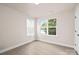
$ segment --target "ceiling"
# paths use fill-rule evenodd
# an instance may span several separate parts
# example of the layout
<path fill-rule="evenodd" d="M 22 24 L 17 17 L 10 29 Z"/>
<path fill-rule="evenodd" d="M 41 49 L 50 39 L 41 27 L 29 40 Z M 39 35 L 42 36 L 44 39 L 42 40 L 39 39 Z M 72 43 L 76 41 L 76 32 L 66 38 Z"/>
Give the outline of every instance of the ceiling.
<path fill-rule="evenodd" d="M 38 5 L 33 4 L 35 3 L 3 3 L 5 4 L 1 4 L 7 6 L 14 9 L 18 10 L 18 11 L 23 13 L 27 15 L 34 16 L 43 16 L 47 14 L 55 13 L 60 12 L 67 10 L 74 9 L 74 8 L 76 4 L 72 3 L 41 3 Z"/>

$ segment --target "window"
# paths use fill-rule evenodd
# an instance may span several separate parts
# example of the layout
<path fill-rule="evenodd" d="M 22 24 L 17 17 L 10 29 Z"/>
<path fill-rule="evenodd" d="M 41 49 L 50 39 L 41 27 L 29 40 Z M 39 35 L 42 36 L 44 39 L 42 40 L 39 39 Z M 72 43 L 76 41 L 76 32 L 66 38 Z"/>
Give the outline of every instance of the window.
<path fill-rule="evenodd" d="M 56 35 L 56 19 L 49 19 L 48 22 L 48 35 Z"/>
<path fill-rule="evenodd" d="M 36 32 L 38 35 L 56 35 L 56 19 L 49 19 L 47 20 L 47 19 L 41 18 L 41 19 L 35 20 L 35 19 L 29 18 L 26 20 L 27 31 L 26 34 L 27 34 L 27 36 L 34 36 Z M 35 22 L 37 22 L 37 24 Z M 36 25 L 35 25 L 36 24 Z M 36 26 L 37 25 L 37 26 Z"/>
<path fill-rule="evenodd" d="M 27 30 L 27 34 L 26 32 L 27 36 L 34 36 L 34 19 L 27 18 L 29 19 L 26 20 Z"/>
<path fill-rule="evenodd" d="M 47 20 L 41 20 L 41 26 L 40 29 L 41 27 L 40 31 L 41 29 L 41 34 L 48 35 L 56 35 L 56 19 L 49 19 Z"/>
<path fill-rule="evenodd" d="M 47 20 L 43 20 L 39 23 L 41 23 L 41 28 L 40 26 L 41 30 L 40 29 L 42 35 L 43 33 L 44 35 L 47 34 Z"/>

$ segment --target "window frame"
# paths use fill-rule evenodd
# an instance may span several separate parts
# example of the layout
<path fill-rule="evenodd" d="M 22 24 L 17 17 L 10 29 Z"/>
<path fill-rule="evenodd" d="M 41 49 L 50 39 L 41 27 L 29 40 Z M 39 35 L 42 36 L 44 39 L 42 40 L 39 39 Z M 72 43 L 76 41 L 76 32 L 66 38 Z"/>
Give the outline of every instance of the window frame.
<path fill-rule="evenodd" d="M 48 31 L 49 31 L 48 25 L 49 27 L 48 23 L 50 19 L 49 18 L 47 21 L 47 28 L 46 26 L 47 32 L 44 36 L 47 36 L 45 35 L 50 36 L 57 36 L 53 34 L 54 35 L 50 35 Z M 56 25 L 53 27 L 56 29 Z M 55 19 L 56 20 L 56 18 L 51 18 L 51 19 Z M 56 23 L 57 23 L 58 22 L 56 22 Z M 52 28 L 52 27 L 51 26 L 51 28 Z M 40 30 L 41 32 L 41 29 Z M 56 31 L 56 32 L 57 32 L 58 31 Z"/>

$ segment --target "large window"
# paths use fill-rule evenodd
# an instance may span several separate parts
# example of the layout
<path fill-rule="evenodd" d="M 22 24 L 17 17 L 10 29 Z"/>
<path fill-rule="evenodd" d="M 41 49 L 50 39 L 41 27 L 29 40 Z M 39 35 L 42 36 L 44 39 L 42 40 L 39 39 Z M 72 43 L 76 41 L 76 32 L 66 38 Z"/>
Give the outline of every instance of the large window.
<path fill-rule="evenodd" d="M 56 19 L 49 19 L 47 20 L 41 20 L 41 24 L 40 22 L 41 26 L 41 28 L 40 26 L 41 30 L 40 28 L 41 34 L 50 35 L 56 35 Z"/>

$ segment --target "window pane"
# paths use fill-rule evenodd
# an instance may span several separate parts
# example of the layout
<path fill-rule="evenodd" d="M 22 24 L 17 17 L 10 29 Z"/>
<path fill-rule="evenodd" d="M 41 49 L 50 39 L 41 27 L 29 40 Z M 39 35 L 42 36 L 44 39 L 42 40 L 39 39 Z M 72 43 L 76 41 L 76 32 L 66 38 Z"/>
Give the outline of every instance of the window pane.
<path fill-rule="evenodd" d="M 51 35 L 56 35 L 56 28 L 48 28 L 48 34 Z"/>
<path fill-rule="evenodd" d="M 40 24 L 41 25 L 40 28 L 41 34 L 45 34 L 43 35 L 47 34 L 47 20 L 45 19 L 41 19 Z"/>
<path fill-rule="evenodd" d="M 49 19 L 48 22 L 48 35 L 56 35 L 56 19 Z"/>
<path fill-rule="evenodd" d="M 27 36 L 33 36 L 34 34 L 34 20 L 32 19 L 27 19 L 26 23 L 27 25 Z"/>
<path fill-rule="evenodd" d="M 48 26 L 51 27 L 56 26 L 56 19 L 49 19 L 48 22 Z"/>

